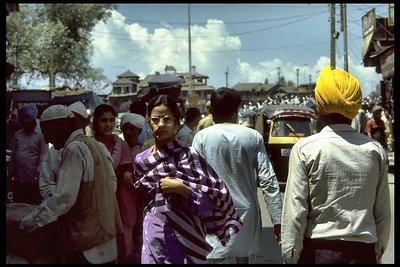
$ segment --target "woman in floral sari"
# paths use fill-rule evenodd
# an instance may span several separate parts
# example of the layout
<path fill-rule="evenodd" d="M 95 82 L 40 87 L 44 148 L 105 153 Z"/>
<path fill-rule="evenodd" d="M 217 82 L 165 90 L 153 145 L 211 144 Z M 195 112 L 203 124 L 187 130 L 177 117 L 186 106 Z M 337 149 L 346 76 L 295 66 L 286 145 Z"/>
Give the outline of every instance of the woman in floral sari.
<path fill-rule="evenodd" d="M 138 180 L 134 185 L 140 189 L 142 199 L 145 205 L 143 227 L 143 234 L 142 263 L 171 263 L 176 264 L 205 263 L 207 254 L 213 249 L 204 239 L 207 234 L 216 235 L 224 245 L 233 234 L 237 233 L 242 227 L 242 223 L 235 209 L 228 189 L 208 163 L 192 148 L 175 140 L 180 124 L 180 112 L 175 100 L 168 95 L 158 95 L 151 99 L 148 105 L 149 124 L 155 139 L 154 145 L 137 155 L 134 164 L 135 176 Z"/>

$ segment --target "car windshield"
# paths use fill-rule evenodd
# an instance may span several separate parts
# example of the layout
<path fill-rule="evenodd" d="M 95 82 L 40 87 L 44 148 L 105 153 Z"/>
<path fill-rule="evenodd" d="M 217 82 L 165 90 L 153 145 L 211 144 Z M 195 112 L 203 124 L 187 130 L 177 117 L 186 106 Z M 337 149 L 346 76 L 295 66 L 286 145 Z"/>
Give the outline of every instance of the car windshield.
<path fill-rule="evenodd" d="M 279 137 L 288 137 L 286 136 L 295 137 L 303 137 L 308 136 L 312 134 L 312 129 L 311 122 L 309 118 L 289 118 L 285 117 L 287 118 L 280 118 L 276 120 L 273 124 L 272 133 L 271 131 L 272 136 Z"/>

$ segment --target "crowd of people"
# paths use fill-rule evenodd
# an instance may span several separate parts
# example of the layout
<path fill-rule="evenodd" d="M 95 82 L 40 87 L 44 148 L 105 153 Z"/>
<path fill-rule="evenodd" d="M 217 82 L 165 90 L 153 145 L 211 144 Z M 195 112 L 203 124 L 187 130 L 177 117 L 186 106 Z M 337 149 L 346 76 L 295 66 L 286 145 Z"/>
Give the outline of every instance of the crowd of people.
<path fill-rule="evenodd" d="M 276 244 L 281 247 L 283 263 L 379 263 L 388 243 L 391 218 L 387 174 L 388 153 L 393 149 L 392 121 L 377 101 L 373 106 L 363 100 L 358 79 L 346 71 L 327 66 L 320 72 L 315 89 L 315 97 L 284 99 L 284 103 L 311 106 L 318 112 L 317 133 L 298 141 L 290 152 L 287 185 L 282 200 L 277 179 L 261 134 L 254 129 L 238 124 L 239 113 L 247 109 L 256 111 L 261 106 L 271 104 L 283 104 L 276 99 L 268 99 L 263 104 L 241 106 L 241 96 L 236 90 L 223 87 L 214 91 L 207 103 L 207 113 L 204 117 L 196 107 L 183 110 L 179 96 L 180 79 L 164 81 L 159 77 L 142 99 L 133 101 L 128 111 L 122 115 L 118 126 L 115 108 L 105 103 L 97 106 L 90 118 L 83 103 L 78 101 L 68 106 L 51 104 L 39 117 L 36 105 L 32 103 L 24 105 L 19 112 L 12 112 L 7 123 L 7 141 L 11 154 L 8 170 L 8 180 L 12 180 L 14 202 L 32 204 L 36 207 L 15 223 L 14 231 L 20 231 L 28 235 L 40 229 L 56 224 L 55 250 L 57 263 L 74 264 L 81 263 L 102 264 L 169 263 L 180 264 L 203 263 L 256 263 L 256 256 L 263 245 L 260 205 L 257 195 L 257 187 L 261 189 L 272 224 Z"/>

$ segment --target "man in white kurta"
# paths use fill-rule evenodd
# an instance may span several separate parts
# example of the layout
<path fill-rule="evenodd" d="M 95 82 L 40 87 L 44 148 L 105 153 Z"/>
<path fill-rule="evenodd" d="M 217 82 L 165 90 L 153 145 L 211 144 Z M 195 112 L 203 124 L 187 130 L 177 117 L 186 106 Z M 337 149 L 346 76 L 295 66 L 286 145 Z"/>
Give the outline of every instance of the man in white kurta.
<path fill-rule="evenodd" d="M 292 264 L 377 264 L 386 249 L 390 232 L 390 196 L 387 175 L 386 159 L 384 149 L 378 142 L 352 128 L 351 123 L 361 105 L 362 93 L 358 79 L 346 71 L 326 65 L 321 71 L 317 80 L 315 91 L 315 98 L 319 113 L 317 121 L 318 133 L 300 140 L 292 148 L 289 159 L 289 167 L 282 216 L 282 257 L 285 263 Z"/>
<path fill-rule="evenodd" d="M 48 176 L 54 178 L 52 183 L 50 177 L 46 183 L 50 185 L 41 192 L 46 196 L 43 202 L 32 211 L 21 219 L 19 228 L 30 233 L 55 221 L 59 220 L 61 216 L 70 212 L 74 207 L 79 199 L 80 191 L 82 184 L 95 181 L 95 164 L 93 155 L 87 145 L 83 142 L 79 141 L 75 141 L 75 138 L 84 134 L 82 129 L 73 130 L 71 126 L 66 133 L 63 139 L 56 140 L 52 134 L 47 140 L 45 135 L 45 141 L 57 141 L 57 145 L 54 145 L 55 149 L 62 151 L 60 155 L 53 153 L 52 159 L 49 158 Z M 117 256 L 116 237 L 114 236 L 108 240 L 105 240 L 88 249 L 83 249 L 82 254 L 86 261 L 94 264 L 112 262 Z M 48 121 L 73 118 L 74 116 L 67 108 L 61 105 L 53 105 L 44 111 L 41 118 L 41 122 Z M 111 176 L 109 183 L 111 185 L 115 179 L 115 174 L 112 167 L 112 160 L 110 154 L 105 154 L 108 161 L 105 162 L 104 169 L 108 168 Z M 111 190 L 115 195 L 115 188 L 113 184 L 113 188 L 107 188 L 104 192 Z M 58 176 L 56 179 L 52 175 L 55 170 Z M 103 148 L 100 146 L 100 152 L 104 153 Z M 55 186 L 51 186 L 55 181 Z M 116 201 L 115 197 L 111 199 Z"/>
<path fill-rule="evenodd" d="M 213 95 L 210 102 L 215 113 L 213 113 L 216 123 L 200 131 L 195 135 L 192 145 L 207 161 L 224 181 L 230 191 L 237 211 L 240 215 L 243 222 L 243 229 L 233 237 L 226 246 L 222 246 L 215 236 L 207 236 L 207 240 L 213 247 L 213 251 L 207 256 L 207 260 L 212 263 L 255 263 L 255 258 L 260 246 L 262 226 L 261 213 L 257 195 L 257 177 L 258 177 L 270 217 L 275 229 L 275 235 L 279 241 L 282 205 L 279 187 L 273 168 L 269 160 L 261 134 L 255 130 L 235 123 L 236 119 L 231 122 L 218 122 L 218 109 L 213 104 Z M 229 110 L 229 105 L 234 105 L 228 96 L 226 100 L 215 101 L 214 104 L 223 103 Z M 233 89 L 218 89 L 222 90 L 233 90 L 227 92 L 237 94 Z M 235 116 L 235 109 L 231 111 Z M 229 112 L 222 109 L 221 112 Z"/>

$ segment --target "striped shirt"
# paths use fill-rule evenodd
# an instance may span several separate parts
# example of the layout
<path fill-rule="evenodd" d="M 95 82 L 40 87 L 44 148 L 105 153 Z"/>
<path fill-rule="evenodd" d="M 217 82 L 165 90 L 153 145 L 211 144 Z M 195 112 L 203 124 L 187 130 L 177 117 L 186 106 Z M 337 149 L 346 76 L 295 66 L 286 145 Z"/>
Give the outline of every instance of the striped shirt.
<path fill-rule="evenodd" d="M 176 141 L 172 141 L 150 156 L 151 147 L 137 156 L 135 162 L 135 176 L 139 179 L 135 184 L 148 198 L 145 214 L 151 210 L 160 215 L 173 229 L 178 240 L 182 244 L 187 255 L 194 263 L 200 263 L 205 261 L 207 254 L 213 249 L 204 239 L 207 234 L 216 235 L 222 244 L 226 244 L 232 236 L 242 228 L 242 223 L 238 214 L 235 209 L 229 190 L 213 169 L 194 149 Z M 160 189 L 159 180 L 165 177 L 174 177 L 192 189 L 192 194 L 186 199 L 176 194 L 166 194 Z M 197 198 L 192 195 L 196 195 L 207 205 L 202 205 L 202 201 L 190 201 Z M 145 158 L 141 155 L 149 155 Z"/>

